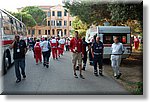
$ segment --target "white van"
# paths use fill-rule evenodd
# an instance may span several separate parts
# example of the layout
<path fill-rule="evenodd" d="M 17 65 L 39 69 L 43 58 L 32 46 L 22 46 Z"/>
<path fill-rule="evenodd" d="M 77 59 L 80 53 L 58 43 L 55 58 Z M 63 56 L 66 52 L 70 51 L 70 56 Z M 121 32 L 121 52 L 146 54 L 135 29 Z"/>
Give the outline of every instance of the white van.
<path fill-rule="evenodd" d="M 87 30 L 86 35 L 86 40 L 89 44 L 90 42 L 90 40 L 94 38 L 92 37 L 97 34 L 97 35 L 101 37 L 101 40 L 104 44 L 104 59 L 110 58 L 111 50 L 111 46 L 113 42 L 113 37 L 117 36 L 119 39 L 121 43 L 123 43 L 125 50 L 124 54 L 123 54 L 122 58 L 128 58 L 130 55 L 132 51 L 131 42 L 130 40 L 131 36 L 131 28 L 127 26 L 96 26 L 98 27 L 94 27 Z"/>

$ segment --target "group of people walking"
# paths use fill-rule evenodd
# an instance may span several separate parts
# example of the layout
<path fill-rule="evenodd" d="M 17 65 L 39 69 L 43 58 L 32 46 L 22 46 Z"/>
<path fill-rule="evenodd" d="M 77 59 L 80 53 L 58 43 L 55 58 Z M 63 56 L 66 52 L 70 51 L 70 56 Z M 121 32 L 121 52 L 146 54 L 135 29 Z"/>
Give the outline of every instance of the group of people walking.
<path fill-rule="evenodd" d="M 66 47 L 66 51 L 69 51 L 69 49 L 72 53 L 73 73 L 75 78 L 78 78 L 78 76 L 76 72 L 77 70 L 77 65 L 79 69 L 79 77 L 83 79 L 85 79 L 82 71 L 86 69 L 87 57 L 88 51 L 91 55 L 93 62 L 93 67 L 94 65 L 93 71 L 95 76 L 103 76 L 103 53 L 104 48 L 103 44 L 100 40 L 100 36 L 94 36 L 93 42 L 90 44 L 88 44 L 85 40 L 85 38 L 81 39 L 78 35 L 78 31 L 75 31 L 75 38 L 74 36 L 71 40 L 69 39 L 62 38 L 58 37 L 54 37 L 54 36 L 50 39 L 46 38 L 42 39 L 36 39 L 36 41 L 33 48 L 34 56 L 36 63 L 36 65 L 43 62 L 43 64 L 44 67 L 49 68 L 49 60 L 52 52 L 52 57 L 54 60 L 57 59 L 64 54 L 64 47 Z M 25 69 L 25 55 L 28 49 L 25 41 L 20 39 L 19 35 L 16 35 L 14 41 L 11 46 L 14 50 L 14 54 L 15 70 L 16 76 L 17 78 L 16 83 L 19 83 L 21 80 L 21 75 L 22 73 L 23 78 L 26 78 Z M 114 43 L 112 44 L 111 51 L 111 65 L 114 72 L 114 77 L 118 79 L 120 78 L 121 74 L 119 70 L 119 68 L 121 60 L 121 56 L 124 52 L 124 48 L 122 43 L 120 43 L 118 38 L 116 37 L 114 37 Z M 42 54 L 43 56 L 43 61 L 42 60 Z M 97 64 L 99 65 L 97 69 Z M 20 67 L 21 69 L 21 73 L 20 72 Z"/>
<path fill-rule="evenodd" d="M 85 70 L 87 59 L 87 53 L 89 50 L 89 55 L 90 55 L 89 59 L 93 61 L 89 63 L 94 66 L 94 75 L 97 76 L 103 76 L 103 56 L 104 48 L 103 44 L 100 40 L 100 36 L 95 35 L 94 38 L 93 40 L 92 38 L 92 43 L 90 45 L 86 43 L 85 38 L 82 39 L 82 40 L 78 37 L 78 33 L 76 30 L 75 34 L 75 36 L 70 42 L 70 46 L 72 54 L 73 59 L 72 59 L 74 75 L 75 78 L 78 78 L 77 73 L 76 75 L 77 65 L 79 68 L 80 74 L 80 78 L 84 79 L 82 72 L 82 70 Z M 121 57 L 124 52 L 124 48 L 122 43 L 119 42 L 119 38 L 118 37 L 114 37 L 114 43 L 112 44 L 111 51 L 111 58 L 110 56 L 111 61 L 111 65 L 114 72 L 114 77 L 117 79 L 119 79 L 122 74 L 121 73 L 119 69 L 120 64 L 121 60 Z M 83 61 L 83 67 L 82 64 L 82 59 Z M 85 48 L 88 46 L 88 49 Z M 99 65 L 98 67 L 97 69 L 97 65 Z M 78 64 L 77 63 L 78 61 Z"/>

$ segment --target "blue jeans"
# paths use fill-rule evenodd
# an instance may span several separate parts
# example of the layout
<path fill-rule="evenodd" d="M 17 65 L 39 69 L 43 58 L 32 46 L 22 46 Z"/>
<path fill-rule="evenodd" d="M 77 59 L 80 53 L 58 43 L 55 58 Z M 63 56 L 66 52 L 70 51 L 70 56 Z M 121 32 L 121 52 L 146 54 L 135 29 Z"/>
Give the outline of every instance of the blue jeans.
<path fill-rule="evenodd" d="M 25 58 L 20 58 L 22 59 L 15 59 L 14 61 L 15 67 L 15 71 L 17 79 L 21 80 L 21 75 L 22 74 L 24 77 L 25 75 Z M 21 73 L 20 72 L 20 67 L 21 69 Z"/>

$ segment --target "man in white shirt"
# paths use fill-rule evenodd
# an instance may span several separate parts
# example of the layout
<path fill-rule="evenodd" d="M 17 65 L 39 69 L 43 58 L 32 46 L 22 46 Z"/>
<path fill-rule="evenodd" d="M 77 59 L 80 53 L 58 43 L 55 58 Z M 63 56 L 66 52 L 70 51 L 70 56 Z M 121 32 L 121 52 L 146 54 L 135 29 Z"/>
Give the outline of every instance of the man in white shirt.
<path fill-rule="evenodd" d="M 119 68 L 121 61 L 121 57 L 124 52 L 124 48 L 122 43 L 119 42 L 119 38 L 118 37 L 114 37 L 114 43 L 112 44 L 111 51 L 112 52 L 111 55 L 111 65 L 114 72 L 114 77 L 117 79 L 119 79 L 121 75 Z"/>
<path fill-rule="evenodd" d="M 42 49 L 42 51 L 44 63 L 43 64 L 45 68 L 45 65 L 48 69 L 49 65 L 49 59 L 51 51 L 51 49 L 49 41 L 48 42 L 46 37 L 45 40 L 43 42 L 42 41 L 40 45 Z"/>

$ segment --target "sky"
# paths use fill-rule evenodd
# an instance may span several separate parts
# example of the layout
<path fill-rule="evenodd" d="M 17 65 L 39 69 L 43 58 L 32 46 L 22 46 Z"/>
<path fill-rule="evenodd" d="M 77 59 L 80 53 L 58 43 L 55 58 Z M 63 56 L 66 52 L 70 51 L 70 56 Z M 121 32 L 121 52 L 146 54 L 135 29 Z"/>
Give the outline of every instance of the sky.
<path fill-rule="evenodd" d="M 0 7 L 1 9 L 5 9 L 13 12 L 17 12 L 17 8 L 28 6 L 33 6 L 46 5 L 50 6 L 51 5 L 55 5 L 62 4 L 62 0 L 0 0 Z"/>

